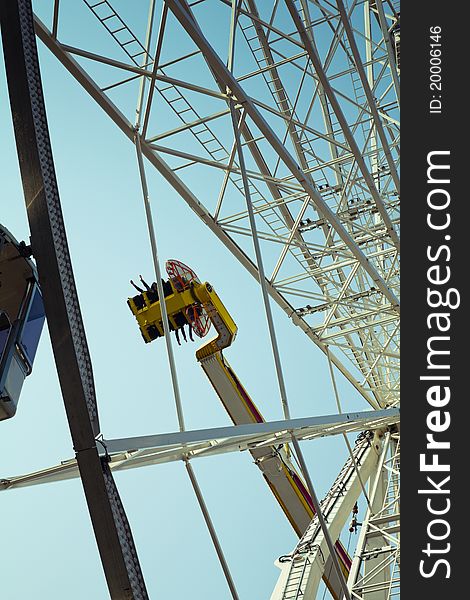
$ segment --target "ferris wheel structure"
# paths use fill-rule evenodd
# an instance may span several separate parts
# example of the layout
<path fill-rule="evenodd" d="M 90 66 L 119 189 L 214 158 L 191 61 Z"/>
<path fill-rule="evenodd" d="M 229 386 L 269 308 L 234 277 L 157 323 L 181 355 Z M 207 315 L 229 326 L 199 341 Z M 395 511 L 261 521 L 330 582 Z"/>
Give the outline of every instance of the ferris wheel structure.
<path fill-rule="evenodd" d="M 103 440 L 98 452 L 104 475 L 103 502 L 112 496 L 109 526 L 119 529 L 115 542 L 122 552 L 121 574 L 115 578 L 104 547 L 99 546 L 112 598 L 148 598 L 124 509 L 114 491 L 113 470 L 183 459 L 226 579 L 230 597 L 238 598 L 237 589 L 190 461 L 192 457 L 240 450 L 285 445 L 293 455 L 311 502 L 310 523 L 299 534 L 299 543 L 278 560 L 280 575 L 271 600 L 316 599 L 322 576 L 333 598 L 387 600 L 400 595 L 400 459 L 399 394 L 400 255 L 399 210 L 400 5 L 396 0 L 162 0 L 128 4 L 122 0 L 79 0 L 73 11 L 82 11 L 89 28 L 70 42 L 67 2 L 52 0 L 49 23 L 33 15 L 35 35 L 59 61 L 135 147 L 155 273 L 157 300 L 167 297 L 153 220 L 160 217 L 152 203 L 146 173 L 155 168 L 207 228 L 207 236 L 214 236 L 259 284 L 284 418 L 277 422 L 236 422 L 230 427 L 194 432 L 186 430 L 170 334 L 171 314 L 161 301 L 161 325 L 166 344 L 180 433 L 125 440 Z M 292 419 L 272 306 L 276 304 L 326 358 L 338 409 L 336 416 Z M 319 499 L 298 441 L 339 434 L 345 441 L 345 463 L 325 498 Z M 43 472 L 0 481 L 1 489 L 81 475 L 89 468 L 100 469 L 82 458 Z M 336 381 L 341 376 L 364 401 L 364 413 L 345 414 Z M 335 544 L 344 528 L 360 529 L 355 550 L 344 560 Z M 217 311 L 193 299 L 188 313 L 195 323 L 204 315 L 204 336 Z M 84 386 L 92 432 L 96 438 L 101 430 L 88 383 Z M 85 361 L 77 371 L 83 382 L 90 377 Z M 366 507 L 360 524 L 355 517 L 358 500 Z M 363 432 L 354 447 L 347 439 L 350 432 Z M 207 181 L 208 193 L 201 193 L 201 181 Z"/>

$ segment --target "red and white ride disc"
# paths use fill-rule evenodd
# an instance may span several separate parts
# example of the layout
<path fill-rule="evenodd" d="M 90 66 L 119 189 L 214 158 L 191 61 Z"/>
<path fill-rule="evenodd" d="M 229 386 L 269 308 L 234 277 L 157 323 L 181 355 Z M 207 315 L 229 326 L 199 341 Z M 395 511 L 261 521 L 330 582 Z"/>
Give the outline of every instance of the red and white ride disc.
<path fill-rule="evenodd" d="M 201 283 L 195 272 L 189 267 L 180 261 L 172 259 L 166 262 L 166 270 L 172 284 L 177 291 L 182 291 L 189 288 L 192 283 Z M 191 324 L 194 332 L 200 338 L 204 337 L 209 331 L 211 326 L 211 322 L 206 312 L 200 303 L 196 303 L 186 308 L 185 313 L 188 320 Z"/>

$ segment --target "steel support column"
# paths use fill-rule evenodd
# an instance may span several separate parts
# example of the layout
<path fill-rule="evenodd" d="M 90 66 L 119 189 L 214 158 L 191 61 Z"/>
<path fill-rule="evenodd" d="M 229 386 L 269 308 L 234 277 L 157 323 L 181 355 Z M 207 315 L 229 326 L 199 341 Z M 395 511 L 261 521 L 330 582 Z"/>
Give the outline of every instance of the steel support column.
<path fill-rule="evenodd" d="M 77 461 L 110 595 L 113 600 L 144 600 L 148 598 L 129 524 L 107 461 L 99 456 L 95 436 L 100 432 L 92 369 L 68 248 L 48 131 L 30 0 L 6 0 L 0 3 L 0 21 L 9 93 L 20 168 L 31 235 L 32 250 L 37 264 L 53 351 Z"/>

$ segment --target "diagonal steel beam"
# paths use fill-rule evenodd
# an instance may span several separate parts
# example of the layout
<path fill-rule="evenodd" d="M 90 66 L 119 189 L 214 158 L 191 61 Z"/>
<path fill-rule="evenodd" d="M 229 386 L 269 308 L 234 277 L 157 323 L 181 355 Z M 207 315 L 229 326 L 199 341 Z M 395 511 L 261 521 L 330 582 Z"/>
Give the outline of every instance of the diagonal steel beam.
<path fill-rule="evenodd" d="M 99 430 L 99 424 L 92 369 L 68 248 L 56 178 L 45 109 L 30 0 L 6 0 L 0 3 L 0 21 L 7 78 L 18 156 L 31 235 L 31 243 L 38 270 L 53 351 L 77 462 L 105 575 L 112 600 L 147 600 L 148 597 L 130 527 L 107 461 L 98 455 L 95 437 Z"/>
<path fill-rule="evenodd" d="M 391 73 L 394 87 L 398 102 L 400 104 L 400 86 L 398 73 L 395 60 L 395 55 L 393 49 L 389 31 L 387 24 L 386 18 L 381 0 L 376 0 L 374 3 L 376 7 L 379 21 L 387 51 L 389 59 L 389 66 Z"/>

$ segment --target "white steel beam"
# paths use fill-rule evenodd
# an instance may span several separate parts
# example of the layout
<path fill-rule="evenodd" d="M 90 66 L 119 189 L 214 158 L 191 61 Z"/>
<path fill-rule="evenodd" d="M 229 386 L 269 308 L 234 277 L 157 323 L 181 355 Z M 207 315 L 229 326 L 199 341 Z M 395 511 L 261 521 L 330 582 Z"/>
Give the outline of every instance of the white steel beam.
<path fill-rule="evenodd" d="M 394 87 L 398 102 L 400 104 L 400 86 L 398 73 L 395 60 L 395 55 L 393 49 L 385 14 L 383 9 L 382 0 L 375 0 L 374 4 L 376 5 L 380 26 L 381 28 L 389 59 L 389 66 L 391 73 Z"/>
<path fill-rule="evenodd" d="M 353 54 L 355 65 L 361 81 L 368 102 L 369 108 L 373 118 L 374 124 L 381 142 L 382 146 L 389 168 L 397 190 L 399 189 L 400 184 L 395 162 L 392 156 L 389 144 L 382 123 L 378 110 L 376 101 L 373 96 L 372 89 L 369 83 L 366 72 L 361 59 L 352 27 L 342 0 L 336 0 L 341 19 Z"/>
<path fill-rule="evenodd" d="M 299 440 L 309 440 L 342 433 L 374 429 L 390 425 L 399 421 L 399 409 L 394 409 L 322 416 L 207 429 L 110 440 L 98 440 L 102 455 L 108 458 L 111 471 L 132 468 L 230 452 L 242 451 L 259 447 L 289 443 L 294 435 Z M 79 477 L 75 459 L 63 461 L 60 465 L 24 475 L 11 477 L 0 478 L 0 491 L 15 488 Z"/>

